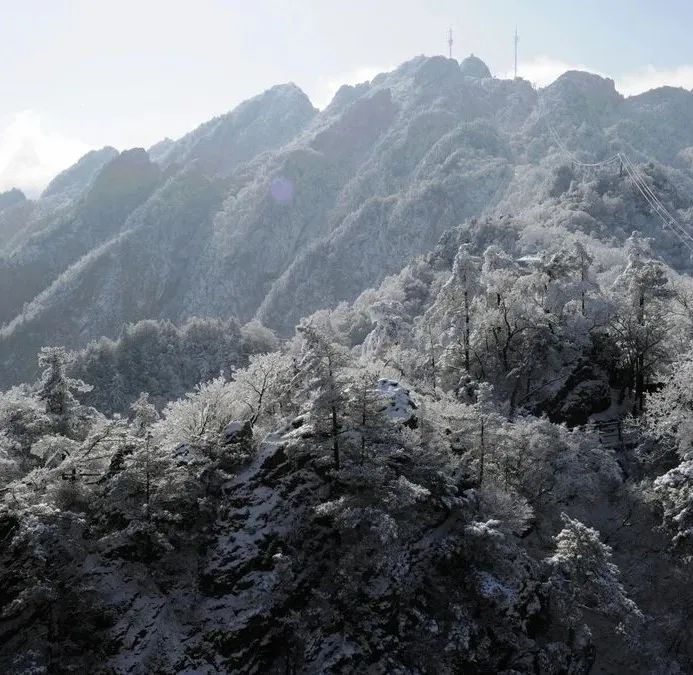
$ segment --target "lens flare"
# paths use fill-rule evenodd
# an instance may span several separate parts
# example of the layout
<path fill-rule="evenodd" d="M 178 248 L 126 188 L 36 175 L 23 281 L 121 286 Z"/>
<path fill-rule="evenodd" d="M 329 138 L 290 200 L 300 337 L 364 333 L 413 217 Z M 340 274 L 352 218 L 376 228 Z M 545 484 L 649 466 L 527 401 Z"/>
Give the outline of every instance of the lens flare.
<path fill-rule="evenodd" d="M 294 188 L 293 184 L 289 179 L 282 177 L 278 177 L 273 179 L 270 185 L 270 193 L 272 197 L 276 202 L 284 204 L 292 202 L 294 197 Z"/>

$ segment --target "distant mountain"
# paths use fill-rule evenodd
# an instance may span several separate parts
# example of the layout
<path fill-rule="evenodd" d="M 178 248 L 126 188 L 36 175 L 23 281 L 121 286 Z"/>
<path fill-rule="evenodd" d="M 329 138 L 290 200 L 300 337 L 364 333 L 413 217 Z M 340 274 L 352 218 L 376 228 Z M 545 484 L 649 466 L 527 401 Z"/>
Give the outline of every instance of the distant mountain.
<path fill-rule="evenodd" d="M 91 151 L 85 155 L 74 165 L 61 173 L 51 181 L 42 194 L 42 198 L 59 197 L 63 199 L 75 199 L 81 195 L 104 166 L 118 155 L 118 151 L 111 147 L 105 147 L 100 150 Z"/>
<path fill-rule="evenodd" d="M 164 167 L 183 167 L 195 162 L 200 169 L 211 175 L 227 175 L 240 164 L 251 160 L 263 151 L 278 148 L 294 138 L 317 113 L 306 95 L 294 84 L 276 86 L 256 97 L 242 103 L 235 109 L 202 125 L 176 142 L 168 139 L 156 145 L 150 152 L 152 158 Z"/>
<path fill-rule="evenodd" d="M 0 303 L 0 320 L 7 321 L 21 313 L 22 307 L 48 287 L 67 269 L 86 255 L 115 236 L 124 228 L 128 215 L 148 198 L 159 182 L 161 172 L 158 166 L 152 163 L 144 150 L 131 150 L 122 153 L 103 166 L 79 199 L 74 202 L 60 202 L 60 206 L 46 211 L 38 216 L 31 235 L 0 262 L 0 286 L 6 290 Z"/>
<path fill-rule="evenodd" d="M 108 147 L 91 153 L 54 180 L 37 202 L 20 201 L 0 211 L 0 233 L 8 242 L 0 245 L 0 383 L 7 384 L 33 375 L 35 351 L 46 342 L 78 347 L 101 335 L 117 336 L 123 323 L 152 318 L 182 322 L 193 316 L 236 317 L 241 323 L 255 318 L 284 334 L 289 333 L 302 316 L 352 298 L 434 246 L 445 230 L 476 218 L 513 214 L 528 232 L 522 244 L 531 253 L 533 228 L 568 227 L 608 241 L 623 241 L 633 228 L 656 235 L 656 250 L 678 269 L 690 268 L 690 259 L 672 234 L 663 232 L 647 205 L 619 173 L 576 171 L 550 130 L 552 126 L 574 155 L 595 162 L 623 150 L 638 162 L 667 208 L 685 221 L 693 215 L 693 93 L 668 87 L 627 99 L 618 94 L 612 81 L 588 73 L 568 72 L 549 87 L 536 91 L 527 81 L 494 79 L 481 59 L 471 57 L 462 63 L 442 57 L 418 57 L 364 85 L 342 87 L 326 110 L 318 113 L 296 85 L 276 86 L 175 141 L 167 139 L 149 149 L 119 153 Z"/>
<path fill-rule="evenodd" d="M 20 190 L 16 189 L 11 190 L 0 194 L 0 252 L 9 248 L 14 240 L 18 237 L 25 226 L 31 209 L 31 204 Z"/>
<path fill-rule="evenodd" d="M 0 211 L 3 211 L 11 207 L 26 201 L 25 195 L 19 189 L 13 189 L 0 194 Z"/>

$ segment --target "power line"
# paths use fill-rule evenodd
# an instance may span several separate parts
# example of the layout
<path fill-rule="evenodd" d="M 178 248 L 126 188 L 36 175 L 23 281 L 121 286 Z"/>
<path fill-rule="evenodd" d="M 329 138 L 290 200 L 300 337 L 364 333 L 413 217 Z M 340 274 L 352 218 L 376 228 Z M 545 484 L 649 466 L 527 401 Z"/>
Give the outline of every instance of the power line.
<path fill-rule="evenodd" d="M 646 181 L 644 177 L 641 175 L 632 161 L 628 156 L 622 155 L 625 167 L 631 178 L 638 186 L 641 191 L 646 193 L 650 198 L 647 202 L 655 209 L 662 219 L 667 220 L 670 226 L 677 227 L 693 244 L 693 237 L 687 229 L 675 219 L 662 203 Z"/>
<path fill-rule="evenodd" d="M 554 127 L 547 122 L 549 131 L 560 150 L 570 158 L 574 165 L 587 168 L 596 168 L 609 166 L 618 161 L 625 170 L 632 182 L 654 212 L 660 219 L 665 227 L 673 233 L 689 251 L 693 255 L 693 236 L 689 230 L 675 219 L 662 203 L 638 171 L 634 164 L 625 153 L 618 152 L 611 157 L 596 163 L 588 163 L 578 160 L 567 148 Z"/>
<path fill-rule="evenodd" d="M 636 169 L 629 158 L 624 155 L 624 167 L 632 181 L 653 210 L 658 216 L 665 226 L 669 228 L 693 254 L 693 238 L 687 229 L 676 220 L 661 203 L 654 193 L 642 177 L 638 174 Z"/>
<path fill-rule="evenodd" d="M 663 213 L 664 215 L 673 220 L 674 219 L 651 188 L 645 179 L 640 173 L 630 158 L 624 155 L 623 158 L 627 166 L 627 171 L 630 167 L 630 173 L 632 173 L 652 199 Z"/>
<path fill-rule="evenodd" d="M 597 168 L 611 164 L 620 159 L 620 152 L 607 159 L 594 163 L 586 163 L 577 159 L 577 157 L 570 152 L 562 141 L 558 133 L 553 126 L 547 123 L 548 128 L 560 150 L 569 157 L 574 164 L 581 167 L 590 168 Z"/>
<path fill-rule="evenodd" d="M 660 219 L 665 227 L 669 229 L 686 247 L 693 254 L 693 238 L 690 234 L 661 204 L 641 177 L 636 172 L 629 158 L 623 155 L 624 166 L 632 182 L 654 212 Z"/>

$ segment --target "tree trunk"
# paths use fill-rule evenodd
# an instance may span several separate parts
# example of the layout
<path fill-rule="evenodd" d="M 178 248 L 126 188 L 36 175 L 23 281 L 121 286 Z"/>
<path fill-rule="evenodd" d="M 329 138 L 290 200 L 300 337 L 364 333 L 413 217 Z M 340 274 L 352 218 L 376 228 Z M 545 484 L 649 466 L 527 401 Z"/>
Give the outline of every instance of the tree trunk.
<path fill-rule="evenodd" d="M 644 387 L 645 383 L 644 362 L 645 357 L 644 352 L 645 346 L 641 345 L 637 358 L 635 390 L 636 398 L 636 404 L 639 409 L 639 414 L 642 414 L 644 407 Z M 644 311 L 645 301 L 644 292 L 640 291 L 639 298 L 638 319 L 640 326 L 644 326 Z"/>
<path fill-rule="evenodd" d="M 361 422 L 362 426 L 361 431 L 361 453 L 360 462 L 362 466 L 365 459 L 365 431 L 367 415 L 366 412 L 366 393 L 364 390 L 364 397 L 362 402 L 363 406 L 362 409 L 362 417 Z"/>
<path fill-rule="evenodd" d="M 470 341 L 470 317 L 469 310 L 468 291 L 465 287 L 464 296 L 465 320 L 464 342 L 465 350 L 465 369 L 469 374 L 470 368 L 470 351 L 469 347 Z"/>
<path fill-rule="evenodd" d="M 432 389 L 434 397 L 436 394 L 436 381 L 437 377 L 434 345 L 431 326 L 429 325 L 428 329 L 429 335 L 430 356 L 431 370 Z"/>
<path fill-rule="evenodd" d="M 482 484 L 484 476 L 485 450 L 485 443 L 484 432 L 485 432 L 483 419 L 481 420 L 480 435 L 480 460 L 479 471 L 478 484 L 480 488 Z"/>
<path fill-rule="evenodd" d="M 640 354 L 638 358 L 636 380 L 636 400 L 639 414 L 642 414 L 644 409 L 644 393 L 645 385 L 644 362 L 644 355 Z"/>
<path fill-rule="evenodd" d="M 338 472 L 340 468 L 339 441 L 338 440 L 338 423 L 336 406 L 331 406 L 332 429 L 333 455 L 335 468 Z"/>
<path fill-rule="evenodd" d="M 146 442 L 145 471 L 145 496 L 146 518 L 147 522 L 150 522 L 151 518 L 150 511 L 150 494 L 151 490 L 150 483 L 150 467 L 149 444 L 150 442 L 148 437 Z"/>

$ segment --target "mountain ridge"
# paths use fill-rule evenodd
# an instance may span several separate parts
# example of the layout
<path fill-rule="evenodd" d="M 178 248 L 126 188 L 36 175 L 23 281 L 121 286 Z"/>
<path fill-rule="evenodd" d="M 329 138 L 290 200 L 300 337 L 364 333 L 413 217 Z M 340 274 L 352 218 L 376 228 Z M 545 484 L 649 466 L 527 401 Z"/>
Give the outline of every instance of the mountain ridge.
<path fill-rule="evenodd" d="M 0 367 L 0 382 L 14 382 L 35 373 L 26 334 L 33 345 L 60 337 L 72 349 L 104 334 L 115 337 L 121 323 L 158 317 L 181 323 L 193 316 L 237 317 L 242 322 L 257 318 L 286 335 L 303 315 L 354 297 L 397 271 L 413 257 L 431 249 L 446 230 L 472 218 L 516 213 L 530 204 L 560 202 L 571 184 L 587 195 L 593 177 L 576 175 L 559 190 L 556 176 L 569 162 L 548 131 L 547 120 L 579 157 L 598 161 L 614 149 L 626 150 L 637 160 L 647 159 L 684 220 L 691 205 L 680 190 L 692 180 L 693 127 L 680 112 L 693 109 L 693 93 L 661 90 L 624 99 L 610 80 L 589 73 L 567 72 L 545 89 L 535 90 L 526 80 L 503 80 L 467 74 L 457 61 L 441 57 L 417 57 L 367 83 L 340 89 L 324 111 L 317 111 L 296 84 L 278 85 L 175 141 L 165 141 L 150 149 L 119 153 L 90 175 L 85 166 L 94 166 L 111 154 L 109 147 L 89 155 L 54 181 L 43 198 L 24 209 L 26 236 L 15 234 L 13 251 L 0 251 L 0 283 L 11 291 L 0 303 L 0 344 L 7 355 Z M 120 162 L 139 156 L 146 173 L 132 182 L 132 202 L 114 196 L 115 212 L 108 205 L 108 188 L 119 182 L 112 174 Z M 659 253 L 679 268 L 690 264 L 664 233 Z M 126 290 L 116 303 L 106 289 L 114 287 L 115 259 Z M 662 118 L 675 121 L 674 132 L 661 139 Z M 195 174 L 209 182 L 209 188 L 192 189 Z M 83 297 L 76 291 L 89 285 L 102 291 Z M 644 227 L 655 233 L 657 219 L 645 217 Z M 72 275 L 89 275 L 81 281 L 63 282 Z M 179 233 L 177 241 L 164 234 L 171 228 Z M 186 283 L 175 281 L 181 264 Z M 68 315 L 56 333 L 55 322 Z M 624 183 L 614 194 L 627 194 Z M 205 208 L 194 201 L 209 198 Z"/>

